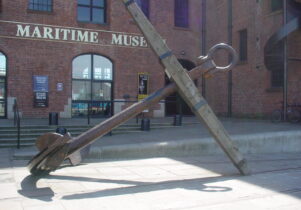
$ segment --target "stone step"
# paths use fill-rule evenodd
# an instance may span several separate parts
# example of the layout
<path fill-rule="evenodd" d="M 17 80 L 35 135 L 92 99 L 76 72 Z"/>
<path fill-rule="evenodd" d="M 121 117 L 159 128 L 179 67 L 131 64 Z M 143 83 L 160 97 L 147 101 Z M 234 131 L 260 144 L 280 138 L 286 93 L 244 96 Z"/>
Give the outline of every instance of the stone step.
<path fill-rule="evenodd" d="M 15 143 L 1 143 L 0 141 L 0 148 L 17 148 L 17 142 Z M 20 144 L 20 148 L 30 147 L 34 146 L 34 143 L 29 142 L 25 142 L 27 143 Z"/>
<path fill-rule="evenodd" d="M 53 132 L 57 129 L 56 128 L 52 129 L 54 128 L 43 128 L 29 129 L 21 127 L 23 128 L 20 129 L 22 133 L 33 133 L 38 132 L 40 133 Z M 2 130 L 0 131 L 0 135 L 3 135 L 11 133 L 17 132 L 17 129 L 10 129 L 6 130 Z M 70 128 L 66 130 L 70 131 L 83 131 L 88 129 L 90 128 Z"/>
<path fill-rule="evenodd" d="M 5 138 L 7 139 L 1 139 L 0 142 L 0 148 L 17 147 L 17 137 L 13 138 L 9 138 L 11 139 Z M 20 139 L 20 145 L 21 147 L 34 146 L 35 144 L 35 142 L 38 136 L 33 136 L 31 137 L 24 137 Z M 125 133 L 133 133 L 142 132 L 144 131 L 138 130 L 130 130 L 132 131 L 128 131 Z M 119 131 L 115 131 L 114 130 L 113 135 L 124 134 L 125 132 Z M 76 134 L 71 135 L 74 137 L 82 133 L 78 133 L 78 134 L 74 135 Z"/>
<path fill-rule="evenodd" d="M 51 132 L 55 132 L 55 130 L 38 129 L 36 130 L 22 130 L 20 131 L 21 137 L 37 136 L 41 135 L 45 133 Z M 13 137 L 13 138 L 17 136 L 17 131 L 7 131 L 5 132 L 0 132 L 0 137 L 3 138 L 9 137 Z M 135 127 L 128 127 L 126 128 L 117 128 L 112 131 L 117 132 L 123 132 L 135 130 L 139 130 L 141 128 Z M 84 132 L 88 130 L 89 129 L 67 129 L 68 132 L 75 136 Z M 156 128 L 161 128 L 159 127 L 153 127 Z M 166 125 L 165 127 L 167 127 Z"/>
<path fill-rule="evenodd" d="M 55 132 L 55 129 L 42 129 L 38 128 L 34 129 L 27 129 L 21 128 L 21 137 L 37 136 L 41 135 L 45 133 L 51 132 Z M 128 126 L 126 127 L 119 127 L 114 129 L 113 132 L 121 133 L 124 132 L 129 132 L 140 129 L 140 126 Z M 17 135 L 17 130 L 16 130 L 10 129 L 12 130 L 0 131 L 0 137 L 3 138 L 11 138 L 9 137 L 15 138 Z M 77 135 L 89 129 L 87 128 L 67 128 L 67 131 L 76 136 Z M 150 128 L 152 129 L 171 128 L 175 126 L 171 125 L 168 125 L 164 124 L 166 125 L 151 125 Z"/>
<path fill-rule="evenodd" d="M 26 126 L 21 128 L 20 141 L 21 147 L 34 145 L 37 138 L 42 135 L 49 132 L 55 132 L 57 126 Z M 17 143 L 17 129 L 13 127 L 0 127 L 0 147 L 16 147 Z M 113 135 L 128 133 L 132 133 L 141 132 L 140 124 L 123 124 L 112 131 Z M 74 137 L 79 135 L 92 127 L 93 126 L 79 126 L 61 126 L 66 128 L 69 133 Z M 153 123 L 150 125 L 150 129 L 161 129 L 175 127 L 170 123 Z M 196 123 L 186 123 L 187 125 Z"/>
<path fill-rule="evenodd" d="M 69 131 L 80 130 L 87 130 L 93 127 L 94 126 L 22 126 L 21 129 L 22 132 L 34 132 L 38 131 L 43 132 L 49 132 L 54 131 L 58 128 L 56 127 L 61 127 L 65 128 Z M 14 127 L 0 127 L 0 135 L 6 133 L 15 132 L 18 130 Z M 140 128 L 140 125 L 142 124 L 133 124 L 129 125 L 125 124 L 126 125 L 122 125 L 114 129 L 133 129 Z M 170 123 L 151 123 L 151 125 L 150 126 L 155 128 L 166 127 L 174 126 Z M 185 124 L 185 125 L 189 125 L 191 123 L 187 124 L 189 123 Z"/>
<path fill-rule="evenodd" d="M 23 130 L 38 129 L 46 129 L 46 130 L 50 129 L 54 130 L 58 127 L 63 127 L 68 129 L 85 128 L 87 129 L 92 127 L 96 125 L 50 125 L 52 126 L 46 125 L 21 125 L 21 127 Z M 150 121 L 152 127 L 153 126 L 159 126 L 157 127 L 164 126 L 172 126 L 173 124 L 173 122 L 154 122 Z M 120 127 L 140 127 L 141 123 L 140 121 L 137 123 L 131 123 L 129 124 L 125 123 L 119 126 Z M 12 130 L 16 130 L 16 127 L 14 126 L 0 126 L 0 132 L 3 131 Z M 188 125 L 199 124 L 199 122 L 182 122 L 183 125 Z"/>

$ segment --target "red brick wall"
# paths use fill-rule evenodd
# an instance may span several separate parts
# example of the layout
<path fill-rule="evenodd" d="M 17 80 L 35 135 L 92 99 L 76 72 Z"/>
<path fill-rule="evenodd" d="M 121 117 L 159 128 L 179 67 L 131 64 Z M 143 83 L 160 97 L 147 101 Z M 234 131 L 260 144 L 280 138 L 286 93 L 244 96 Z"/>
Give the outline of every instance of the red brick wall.
<path fill-rule="evenodd" d="M 248 61 L 243 63 L 239 63 L 233 71 L 233 102 L 232 106 L 233 114 L 239 116 L 251 115 L 256 116 L 268 115 L 271 111 L 280 107 L 279 101 L 282 101 L 283 94 L 281 89 L 276 90 L 271 89 L 271 80 L 270 76 L 271 72 L 267 70 L 264 64 L 264 47 L 267 41 L 283 24 L 283 15 L 282 11 L 271 13 L 270 10 L 269 1 L 247 1 L 233 0 L 233 26 L 232 30 L 233 36 L 233 46 L 238 52 L 239 44 L 239 31 L 246 28 L 248 31 Z M 207 49 L 216 43 L 228 41 L 228 9 L 227 0 L 211 0 L 207 2 L 207 27 L 206 34 L 208 38 L 206 43 Z M 226 113 L 228 107 L 227 94 L 228 96 L 227 83 L 228 78 L 225 73 L 207 81 L 207 99 L 217 113 Z M 289 104 L 294 98 L 301 103 L 300 94 L 300 86 L 301 72 L 299 68 L 300 61 L 290 61 L 288 70 L 289 74 L 288 78 L 289 90 L 288 98 Z M 295 57 L 300 58 L 301 41 L 300 36 L 300 32 L 296 32 L 288 37 L 288 43 L 289 57 Z M 225 58 L 218 58 L 219 62 L 225 63 L 227 59 L 226 55 Z"/>
<path fill-rule="evenodd" d="M 288 85 L 288 95 L 289 103 L 296 103 L 301 104 L 301 67 L 300 69 L 301 59 L 300 52 L 301 46 L 301 42 L 300 31 L 298 31 L 293 33 L 289 36 L 288 43 L 288 70 L 289 68 L 288 77 L 289 82 Z"/>
<path fill-rule="evenodd" d="M 114 99 L 121 99 L 124 94 L 137 95 L 137 72 L 148 72 L 150 75 L 150 93 L 164 86 L 164 70 L 160 64 L 158 59 L 154 54 L 151 49 L 116 47 L 107 47 L 84 44 L 64 43 L 41 41 L 11 39 L 0 37 L 0 51 L 7 55 L 8 61 L 8 96 L 17 98 L 19 103 L 20 109 L 24 117 L 46 117 L 48 112 L 53 111 L 59 112 L 64 111 L 64 107 L 71 96 L 72 89 L 71 84 L 72 61 L 74 57 L 86 53 L 96 53 L 107 57 L 112 60 L 114 67 Z M 7 0 L 3 0 L 0 20 L 4 20 L 20 22 L 53 25 L 64 27 L 72 27 L 99 30 L 117 31 L 122 32 L 140 33 L 132 19 L 127 12 L 121 1 L 112 1 L 108 0 L 108 5 L 107 24 L 103 25 L 83 23 L 77 22 L 77 10 L 76 1 L 54 1 L 53 13 L 33 12 L 27 10 L 27 0 L 19 0 L 13 1 Z M 190 0 L 190 28 L 184 30 L 173 27 L 173 0 L 152 0 L 150 7 L 150 20 L 160 32 L 177 57 L 195 62 L 196 58 L 200 53 L 200 13 L 201 9 L 199 0 Z M 32 79 L 33 75 L 49 75 L 49 108 L 33 108 L 33 102 Z M 56 84 L 60 82 L 64 83 L 64 90 L 61 92 L 56 91 Z M 7 30 L 9 29 L 3 28 L 0 23 L 0 30 Z M 181 54 L 182 50 L 186 53 Z"/>

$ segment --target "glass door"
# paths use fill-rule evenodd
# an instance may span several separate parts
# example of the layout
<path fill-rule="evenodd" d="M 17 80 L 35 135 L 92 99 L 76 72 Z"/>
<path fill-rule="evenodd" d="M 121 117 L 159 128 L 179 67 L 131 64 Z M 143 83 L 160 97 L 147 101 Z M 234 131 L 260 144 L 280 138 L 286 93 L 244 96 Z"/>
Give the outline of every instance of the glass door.
<path fill-rule="evenodd" d="M 113 82 L 112 67 L 112 62 L 108 59 L 102 56 L 90 54 L 87 54 L 76 57 L 73 61 L 73 68 L 72 73 L 73 77 L 72 84 L 72 117 L 86 117 L 89 113 L 90 117 L 106 117 L 111 116 L 113 112 L 112 107 L 112 86 Z"/>

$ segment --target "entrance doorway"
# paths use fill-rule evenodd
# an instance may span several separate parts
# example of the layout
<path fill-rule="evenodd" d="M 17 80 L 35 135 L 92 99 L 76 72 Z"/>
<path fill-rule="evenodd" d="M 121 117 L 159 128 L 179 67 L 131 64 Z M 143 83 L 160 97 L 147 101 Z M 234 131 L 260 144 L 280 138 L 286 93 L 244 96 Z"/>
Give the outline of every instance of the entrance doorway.
<path fill-rule="evenodd" d="M 0 118 L 6 118 L 6 100 L 6 74 L 7 70 L 6 57 L 3 53 L 0 52 Z"/>
<path fill-rule="evenodd" d="M 179 114 L 189 116 L 193 115 L 192 111 L 186 103 L 178 93 L 175 93 L 171 95 L 167 97 L 166 96 L 165 103 L 166 116 L 173 116 Z M 183 67 L 189 71 L 195 67 L 195 64 L 189 60 L 179 59 L 178 61 L 180 62 Z M 165 75 L 165 83 L 166 85 L 170 83 L 170 82 L 169 78 Z M 196 80 L 195 83 L 196 85 Z"/>
<path fill-rule="evenodd" d="M 99 55 L 91 54 L 85 54 L 77 57 L 73 60 L 72 67 L 72 117 L 86 117 L 88 114 L 92 117 L 106 117 L 112 115 L 113 111 L 112 107 L 113 93 L 113 65 L 111 61 L 107 58 Z"/>

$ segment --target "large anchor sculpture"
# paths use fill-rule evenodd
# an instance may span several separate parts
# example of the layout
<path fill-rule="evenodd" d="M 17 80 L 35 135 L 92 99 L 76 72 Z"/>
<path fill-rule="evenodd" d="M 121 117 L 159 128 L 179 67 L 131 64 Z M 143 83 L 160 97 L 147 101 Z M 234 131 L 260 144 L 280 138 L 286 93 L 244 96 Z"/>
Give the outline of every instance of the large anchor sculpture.
<path fill-rule="evenodd" d="M 78 162 L 78 157 L 79 151 L 99 138 L 108 133 L 113 129 L 148 108 L 156 104 L 167 96 L 176 91 L 178 91 L 193 111 L 198 119 L 204 122 L 210 132 L 216 141 L 242 175 L 250 174 L 246 161 L 238 149 L 232 142 L 227 132 L 215 115 L 204 98 L 200 94 L 198 89 L 194 85 L 193 80 L 197 79 L 203 74 L 206 76 L 211 76 L 217 72 L 224 72 L 233 68 L 237 61 L 237 55 L 233 48 L 225 44 L 219 44 L 210 49 L 207 56 L 199 57 L 199 66 L 188 72 L 184 69 L 169 49 L 163 40 L 151 24 L 137 5 L 134 0 L 122 0 L 129 12 L 136 22 L 152 48 L 161 60 L 167 74 L 173 82 L 167 86 L 155 92 L 143 100 L 131 106 L 89 130 L 76 137 L 72 138 L 69 134 L 63 135 L 51 133 L 47 133 L 38 138 L 36 144 L 40 151 L 28 164 L 28 168 L 33 175 L 41 175 L 46 174 L 57 169 L 65 159 L 69 158 L 74 163 Z M 229 52 L 232 56 L 232 61 L 228 66 L 220 67 L 215 64 L 213 59 L 213 55 L 218 49 L 223 49 Z"/>

